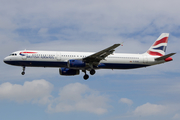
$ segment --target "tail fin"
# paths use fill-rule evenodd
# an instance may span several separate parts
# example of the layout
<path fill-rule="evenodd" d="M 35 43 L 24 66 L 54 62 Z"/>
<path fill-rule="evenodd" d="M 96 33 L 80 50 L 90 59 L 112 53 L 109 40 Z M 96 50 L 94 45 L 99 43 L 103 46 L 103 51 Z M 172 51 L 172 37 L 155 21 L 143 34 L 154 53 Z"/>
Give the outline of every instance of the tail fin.
<path fill-rule="evenodd" d="M 167 44 L 169 35 L 169 33 L 162 33 L 159 37 L 149 49 L 146 53 L 152 56 L 164 56 L 166 51 Z"/>

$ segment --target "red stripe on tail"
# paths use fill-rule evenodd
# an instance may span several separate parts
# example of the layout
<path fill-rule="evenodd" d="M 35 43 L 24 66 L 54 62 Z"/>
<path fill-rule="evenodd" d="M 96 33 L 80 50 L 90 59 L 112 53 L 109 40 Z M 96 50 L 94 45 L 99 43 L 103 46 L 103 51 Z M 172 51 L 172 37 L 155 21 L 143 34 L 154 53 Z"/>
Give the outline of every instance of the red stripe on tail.
<path fill-rule="evenodd" d="M 147 53 L 154 56 L 163 56 L 161 53 L 157 52 L 155 52 L 148 50 Z"/>
<path fill-rule="evenodd" d="M 168 37 L 165 37 L 155 42 L 153 46 L 155 46 L 161 43 L 167 43 L 168 41 Z"/>

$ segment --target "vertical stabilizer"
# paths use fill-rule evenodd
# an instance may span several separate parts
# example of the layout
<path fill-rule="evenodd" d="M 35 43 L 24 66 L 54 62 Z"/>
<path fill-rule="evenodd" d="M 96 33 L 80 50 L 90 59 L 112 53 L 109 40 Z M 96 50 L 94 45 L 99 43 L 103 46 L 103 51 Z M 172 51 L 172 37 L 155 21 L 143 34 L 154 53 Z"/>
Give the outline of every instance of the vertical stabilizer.
<path fill-rule="evenodd" d="M 149 49 L 146 53 L 152 56 L 164 56 L 166 51 L 167 44 L 169 35 L 169 33 L 162 33 L 159 37 Z"/>

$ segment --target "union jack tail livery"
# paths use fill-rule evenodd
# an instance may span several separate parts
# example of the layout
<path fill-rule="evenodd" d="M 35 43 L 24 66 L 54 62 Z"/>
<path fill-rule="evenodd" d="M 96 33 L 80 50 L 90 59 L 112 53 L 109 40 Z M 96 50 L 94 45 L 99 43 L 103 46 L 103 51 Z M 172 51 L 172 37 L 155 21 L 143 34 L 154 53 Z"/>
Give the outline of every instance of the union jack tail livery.
<path fill-rule="evenodd" d="M 92 75 L 96 74 L 96 70 L 103 69 L 132 69 L 146 67 L 154 65 L 160 64 L 174 60 L 170 57 L 176 53 L 165 54 L 169 35 L 169 33 L 162 33 L 152 46 L 150 47 L 148 51 L 142 54 L 117 53 L 113 53 L 117 47 L 122 45 L 122 43 L 120 44 L 115 44 L 102 50 L 98 52 L 86 52 L 64 51 L 46 51 L 28 50 L 24 50 L 16 51 L 12 53 L 4 59 L 4 63 L 11 65 L 20 66 L 24 69 L 23 70 L 21 74 L 24 75 L 25 73 L 25 68 L 28 67 L 54 67 L 59 68 L 59 74 L 65 76 L 70 76 L 79 75 L 81 70 L 84 73 L 83 79 L 86 80 L 90 77 L 87 73 L 88 72 Z"/>
<path fill-rule="evenodd" d="M 154 56 L 164 56 L 166 51 L 167 44 L 169 35 L 169 33 L 162 33 L 159 37 L 149 49 L 147 52 L 149 55 Z"/>

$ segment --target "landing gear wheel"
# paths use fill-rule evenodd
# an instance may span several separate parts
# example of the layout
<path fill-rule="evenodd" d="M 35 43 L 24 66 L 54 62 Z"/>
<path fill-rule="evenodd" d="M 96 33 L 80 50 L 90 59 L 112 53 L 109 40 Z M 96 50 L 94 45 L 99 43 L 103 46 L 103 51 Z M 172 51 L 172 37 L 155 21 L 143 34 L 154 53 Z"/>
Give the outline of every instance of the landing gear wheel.
<path fill-rule="evenodd" d="M 23 66 L 23 70 L 21 74 L 24 75 L 25 73 L 25 66 Z"/>
<path fill-rule="evenodd" d="M 84 80 L 87 80 L 89 77 L 90 76 L 86 74 L 83 76 Z"/>
<path fill-rule="evenodd" d="M 26 73 L 24 72 L 20 73 L 23 75 Z"/>
<path fill-rule="evenodd" d="M 97 72 L 93 69 L 91 71 L 90 69 L 90 74 L 93 75 Z"/>

